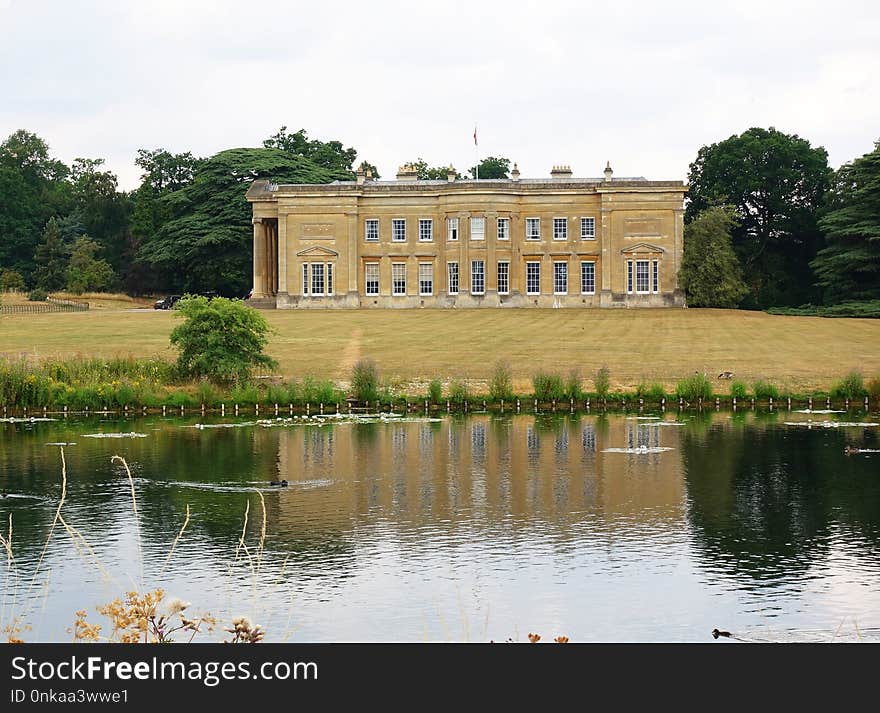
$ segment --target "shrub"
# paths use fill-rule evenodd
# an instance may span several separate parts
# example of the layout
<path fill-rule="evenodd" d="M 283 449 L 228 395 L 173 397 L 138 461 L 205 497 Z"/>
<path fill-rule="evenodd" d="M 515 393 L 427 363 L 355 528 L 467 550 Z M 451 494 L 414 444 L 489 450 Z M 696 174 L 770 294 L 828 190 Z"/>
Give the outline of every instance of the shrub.
<path fill-rule="evenodd" d="M 39 289 L 34 289 L 28 293 L 28 300 L 34 302 L 44 302 L 48 299 L 48 294 L 45 290 Z"/>
<path fill-rule="evenodd" d="M 362 402 L 378 400 L 379 392 L 379 380 L 377 367 L 373 361 L 368 359 L 362 359 L 355 364 L 352 371 L 351 385 L 352 393 L 357 400 Z"/>
<path fill-rule="evenodd" d="M 171 332 L 171 343 L 180 351 L 177 363 L 180 373 L 190 376 L 204 377 L 215 383 L 226 384 L 247 381 L 255 368 L 275 369 L 277 363 L 264 353 L 270 329 L 264 317 L 254 309 L 246 306 L 241 301 L 222 298 L 209 299 L 189 296 L 179 301 L 175 316 L 184 318 L 184 323 L 176 326 Z"/>
<path fill-rule="evenodd" d="M 610 386 L 610 372 L 607 366 L 602 366 L 597 372 L 594 380 L 594 384 L 597 396 L 601 398 L 606 398 L 608 394 Z"/>
<path fill-rule="evenodd" d="M 248 384 L 237 384 L 231 391 L 229 395 L 233 404 L 257 404 L 260 400 L 260 395 L 259 391 L 255 386 Z"/>
<path fill-rule="evenodd" d="M 303 380 L 300 389 L 300 402 L 314 405 L 322 403 L 327 404 L 341 402 L 345 400 L 345 396 L 338 390 L 333 382 L 328 380 L 318 380 L 311 376 L 306 376 Z"/>
<path fill-rule="evenodd" d="M 868 393 L 872 398 L 876 399 L 880 398 L 880 377 L 869 380 L 867 385 L 867 389 Z"/>
<path fill-rule="evenodd" d="M 565 395 L 565 391 L 562 379 L 558 374 L 550 374 L 542 371 L 535 374 L 532 379 L 534 394 L 535 398 L 539 401 L 549 401 L 562 399 Z"/>
<path fill-rule="evenodd" d="M 581 385 L 581 377 L 580 372 L 577 368 L 573 368 L 569 373 L 565 386 L 565 396 L 575 401 L 579 401 L 583 396 L 583 391 Z"/>
<path fill-rule="evenodd" d="M 24 279 L 20 273 L 14 270 L 8 269 L 0 270 L 0 291 L 20 291 L 25 289 L 25 283 Z"/>
<path fill-rule="evenodd" d="M 864 397 L 867 393 L 864 383 L 863 377 L 860 372 L 853 370 L 842 379 L 833 384 L 831 390 L 831 396 L 837 398 L 855 399 Z"/>
<path fill-rule="evenodd" d="M 759 380 L 753 383 L 753 393 L 756 400 L 767 400 L 771 398 L 775 400 L 779 398 L 779 392 L 777 387 L 769 381 L 763 380 Z"/>
<path fill-rule="evenodd" d="M 498 361 L 496 364 L 489 388 L 490 398 L 497 401 L 504 400 L 512 400 L 514 396 L 512 385 L 512 375 L 509 365 L 505 362 Z"/>
<path fill-rule="evenodd" d="M 198 385 L 196 393 L 196 397 L 200 403 L 208 406 L 212 406 L 220 401 L 219 395 L 215 388 L 208 382 L 203 380 Z"/>
<path fill-rule="evenodd" d="M 429 384 L 427 392 L 427 399 L 433 404 L 439 404 L 442 399 L 442 382 L 438 379 L 433 379 Z"/>
<path fill-rule="evenodd" d="M 647 391 L 647 398 L 650 400 L 658 403 L 667 396 L 665 390 L 661 383 L 652 383 Z"/>
<path fill-rule="evenodd" d="M 732 398 L 740 399 L 744 399 L 748 397 L 748 392 L 746 384 L 740 380 L 736 380 L 731 383 L 730 394 Z"/>
<path fill-rule="evenodd" d="M 696 373 L 691 376 L 679 381 L 676 386 L 676 396 L 684 399 L 688 401 L 694 401 L 700 398 L 707 399 L 711 398 L 712 394 L 712 386 L 705 374 Z"/>
<path fill-rule="evenodd" d="M 469 392 L 466 384 L 459 380 L 454 380 L 450 383 L 449 390 L 449 400 L 453 403 L 461 405 L 469 399 Z"/>

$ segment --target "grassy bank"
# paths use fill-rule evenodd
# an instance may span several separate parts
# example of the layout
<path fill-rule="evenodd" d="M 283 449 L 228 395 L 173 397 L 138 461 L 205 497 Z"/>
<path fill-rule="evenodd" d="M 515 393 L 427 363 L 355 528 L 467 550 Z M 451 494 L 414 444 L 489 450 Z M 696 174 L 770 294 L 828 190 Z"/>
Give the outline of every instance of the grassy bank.
<path fill-rule="evenodd" d="M 423 393 L 431 379 L 460 379 L 474 392 L 487 392 L 495 361 L 505 358 L 511 365 L 514 391 L 529 393 L 533 374 L 540 370 L 564 373 L 576 366 L 586 377 L 605 364 L 610 370 L 612 390 L 634 390 L 639 383 L 659 383 L 670 393 L 678 381 L 697 372 L 714 377 L 727 370 L 748 384 L 767 379 L 796 394 L 825 390 L 848 370 L 857 369 L 867 376 L 880 373 L 880 320 L 781 316 L 731 310 L 431 310 L 271 311 L 264 313 L 275 332 L 267 350 L 279 363 L 281 380 L 301 379 L 306 375 L 347 385 L 352 365 L 363 356 L 373 358 L 384 378 L 409 393 Z M 170 312 L 139 312 L 103 310 L 69 314 L 9 315 L 0 319 L 0 353 L 31 358 L 89 356 L 106 358 L 120 356 L 175 358 L 167 338 L 176 321 Z"/>

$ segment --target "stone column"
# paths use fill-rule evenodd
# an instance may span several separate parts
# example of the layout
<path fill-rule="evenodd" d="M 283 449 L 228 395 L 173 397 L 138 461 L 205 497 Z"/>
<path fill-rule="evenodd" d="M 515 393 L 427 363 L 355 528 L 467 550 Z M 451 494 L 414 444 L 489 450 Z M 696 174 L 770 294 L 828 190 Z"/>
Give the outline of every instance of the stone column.
<path fill-rule="evenodd" d="M 278 220 L 277 248 L 278 260 L 278 294 L 286 300 L 289 293 L 287 263 L 287 215 L 280 214 Z"/>
<path fill-rule="evenodd" d="M 252 298 L 261 299 L 267 297 L 267 281 L 266 268 L 267 244 L 266 227 L 261 218 L 254 218 L 252 222 L 254 227 L 253 258 L 253 291 Z"/>

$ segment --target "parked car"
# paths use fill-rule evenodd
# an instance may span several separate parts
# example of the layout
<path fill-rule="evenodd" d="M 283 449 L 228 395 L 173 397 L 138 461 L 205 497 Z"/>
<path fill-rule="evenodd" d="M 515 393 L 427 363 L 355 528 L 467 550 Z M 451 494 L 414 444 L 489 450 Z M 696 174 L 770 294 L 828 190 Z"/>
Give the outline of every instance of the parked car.
<path fill-rule="evenodd" d="M 159 310 L 167 310 L 172 309 L 175 304 L 181 299 L 181 295 L 169 295 L 162 299 L 157 301 L 154 305 L 154 309 Z"/>

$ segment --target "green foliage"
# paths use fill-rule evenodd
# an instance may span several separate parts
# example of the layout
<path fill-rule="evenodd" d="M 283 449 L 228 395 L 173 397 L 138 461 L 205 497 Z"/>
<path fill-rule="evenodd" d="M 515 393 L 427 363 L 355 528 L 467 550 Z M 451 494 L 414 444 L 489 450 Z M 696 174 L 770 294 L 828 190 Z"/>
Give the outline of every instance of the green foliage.
<path fill-rule="evenodd" d="M 28 300 L 34 302 L 45 302 L 48 297 L 47 291 L 40 289 L 35 289 L 30 291 L 28 295 Z"/>
<path fill-rule="evenodd" d="M 707 399 L 712 398 L 712 385 L 705 374 L 695 373 L 695 374 L 677 382 L 675 393 L 677 397 L 692 402 L 700 398 Z"/>
<path fill-rule="evenodd" d="M 306 159 L 316 166 L 338 174 L 344 174 L 345 179 L 352 179 L 351 168 L 358 152 L 352 148 L 344 148 L 342 143 L 336 140 L 325 142 L 308 138 L 306 131 L 302 129 L 292 134 L 287 133 L 287 126 L 282 126 L 279 132 L 263 142 L 264 149 L 276 149 L 295 157 Z"/>
<path fill-rule="evenodd" d="M 489 390 L 490 398 L 495 401 L 508 400 L 512 400 L 514 396 L 512 382 L 512 375 L 510 367 L 508 363 L 503 361 L 498 361 L 495 366 L 494 372 L 490 381 Z"/>
<path fill-rule="evenodd" d="M 213 406 L 221 401 L 220 395 L 211 383 L 205 380 L 201 380 L 198 385 L 196 391 L 196 399 L 199 403 L 209 407 Z"/>
<path fill-rule="evenodd" d="M 24 278 L 20 273 L 14 270 L 7 269 L 0 271 L 0 291 L 22 291 L 26 287 Z"/>
<path fill-rule="evenodd" d="M 309 375 L 304 378 L 299 389 L 299 401 L 302 405 L 306 403 L 316 406 L 322 403 L 325 404 L 340 403 L 345 401 L 345 396 L 342 392 L 338 390 L 333 382 L 328 380 L 319 380 Z"/>
<path fill-rule="evenodd" d="M 866 389 L 869 396 L 873 399 L 880 399 L 880 377 L 875 377 L 870 380 L 867 384 Z"/>
<path fill-rule="evenodd" d="M 275 361 L 263 353 L 270 330 L 265 318 L 255 310 L 244 305 L 241 301 L 218 298 L 212 300 L 202 297 L 186 296 L 178 304 L 174 315 L 185 319 L 184 323 L 177 325 L 171 332 L 171 344 L 179 351 L 178 366 L 181 374 L 194 377 L 204 377 L 215 383 L 224 384 L 248 380 L 255 368 L 273 369 L 277 366 Z"/>
<path fill-rule="evenodd" d="M 844 302 L 828 306 L 804 305 L 799 307 L 783 308 L 771 308 L 765 311 L 772 314 L 795 316 L 847 317 L 880 318 L 880 299 L 868 301 L 854 301 Z"/>
<path fill-rule="evenodd" d="M 435 378 L 428 384 L 427 397 L 430 403 L 435 404 L 439 404 L 442 399 L 442 384 L 440 380 Z"/>
<path fill-rule="evenodd" d="M 819 251 L 812 264 L 819 282 L 824 289 L 827 302 L 880 300 L 880 142 L 876 142 L 874 151 L 838 169 L 828 203 L 829 210 L 819 223 L 826 235 L 826 247 Z"/>
<path fill-rule="evenodd" d="M 481 160 L 478 165 L 470 168 L 470 177 L 482 179 L 504 179 L 509 178 L 510 160 L 502 157 L 490 157 Z"/>
<path fill-rule="evenodd" d="M 661 383 L 652 383 L 646 393 L 646 398 L 650 401 L 658 403 L 667 396 L 665 390 Z"/>
<path fill-rule="evenodd" d="M 776 385 L 766 380 L 759 380 L 753 383 L 753 393 L 756 400 L 768 400 L 772 397 L 776 401 L 779 397 L 779 391 Z"/>
<path fill-rule="evenodd" d="M 419 180 L 447 180 L 449 167 L 445 166 L 430 167 L 424 159 L 421 157 L 415 161 L 405 162 L 412 165 L 416 170 L 416 175 Z M 463 178 L 458 172 L 453 169 L 457 179 Z"/>
<path fill-rule="evenodd" d="M 67 270 L 67 290 L 75 294 L 80 294 L 86 291 L 109 291 L 115 278 L 112 268 L 105 260 L 97 258 L 100 247 L 96 242 L 87 236 L 81 236 L 74 244 Z"/>
<path fill-rule="evenodd" d="M 855 399 L 862 398 L 869 393 L 865 386 L 863 376 L 860 372 L 853 370 L 840 380 L 835 382 L 831 388 L 831 396 L 837 398 Z"/>
<path fill-rule="evenodd" d="M 261 395 L 259 391 L 253 384 L 247 383 L 238 383 L 232 387 L 229 396 L 230 401 L 234 404 L 246 404 L 251 405 L 260 403 L 261 399 Z"/>
<path fill-rule="evenodd" d="M 610 372 L 607 366 L 603 366 L 598 370 L 594 379 L 594 387 L 597 395 L 601 398 L 606 398 L 609 392 L 610 384 Z"/>
<path fill-rule="evenodd" d="M 562 377 L 557 374 L 552 374 L 540 371 L 532 377 L 533 390 L 535 398 L 542 402 L 562 400 L 565 396 L 565 388 L 563 382 Z"/>
<path fill-rule="evenodd" d="M 732 398 L 740 399 L 744 399 L 748 398 L 748 391 L 747 386 L 742 380 L 735 380 L 731 383 L 730 394 Z"/>
<path fill-rule="evenodd" d="M 43 235 L 42 242 L 37 246 L 34 256 L 34 281 L 38 288 L 48 291 L 55 291 L 63 289 L 67 280 L 67 272 L 69 253 L 62 239 L 59 223 L 53 216 L 47 223 Z"/>
<path fill-rule="evenodd" d="M 379 394 L 379 379 L 378 370 L 375 363 L 371 360 L 367 359 L 362 359 L 357 362 L 352 369 L 351 388 L 354 398 L 361 402 L 372 401 L 377 401 Z"/>
<path fill-rule="evenodd" d="M 735 308 L 748 293 L 748 289 L 742 279 L 742 271 L 731 244 L 731 230 L 736 224 L 733 214 L 725 207 L 711 207 L 699 214 L 685 227 L 684 240 L 684 253 L 679 275 L 679 283 L 686 292 L 689 307 L 706 307 Z"/>
<path fill-rule="evenodd" d="M 571 369 L 566 380 L 565 387 L 565 396 L 570 399 L 577 401 L 583 398 L 584 394 L 582 387 L 582 383 L 580 371 L 576 367 Z"/>
<path fill-rule="evenodd" d="M 753 128 L 718 143 L 702 147 L 689 170 L 689 200 L 685 216 L 689 224 L 703 211 L 713 206 L 732 205 L 736 211 L 737 225 L 732 233 L 732 241 L 750 289 L 750 303 L 760 307 L 793 305 L 809 301 L 812 296 L 812 278 L 809 266 L 821 241 L 821 234 L 817 225 L 817 216 L 832 175 L 824 148 L 811 146 L 809 142 L 795 135 L 788 135 L 771 128 Z"/>
<path fill-rule="evenodd" d="M 449 398 L 450 402 L 457 405 L 461 405 L 467 401 L 469 397 L 469 391 L 465 383 L 456 379 L 451 382 L 449 388 Z"/>

